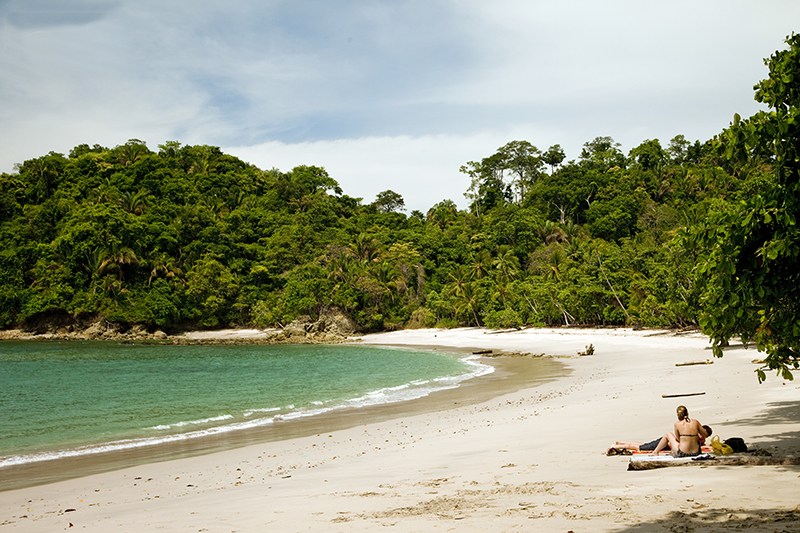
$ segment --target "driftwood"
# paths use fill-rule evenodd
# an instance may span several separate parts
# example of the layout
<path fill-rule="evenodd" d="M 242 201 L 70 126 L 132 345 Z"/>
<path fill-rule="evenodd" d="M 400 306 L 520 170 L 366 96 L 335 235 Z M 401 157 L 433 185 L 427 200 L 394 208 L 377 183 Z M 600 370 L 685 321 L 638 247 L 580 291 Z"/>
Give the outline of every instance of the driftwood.
<path fill-rule="evenodd" d="M 526 328 L 519 327 L 515 327 L 507 329 L 487 331 L 483 333 L 486 334 L 490 335 L 494 334 L 511 333 L 520 331 L 523 329 L 528 329 Z"/>
<path fill-rule="evenodd" d="M 675 366 L 678 367 L 684 366 L 701 365 L 707 365 L 712 364 L 715 362 L 711 360 L 703 360 L 701 361 L 695 361 L 683 363 L 676 363 Z"/>
<path fill-rule="evenodd" d="M 585 346 L 586 350 L 582 352 L 581 351 L 577 351 L 578 356 L 589 356 L 594 354 L 595 350 L 594 346 L 590 343 L 586 348 Z"/>
<path fill-rule="evenodd" d="M 662 398 L 671 398 L 680 397 L 693 396 L 704 395 L 707 393 L 703 392 L 697 392 L 695 393 L 674 394 L 668 395 L 662 395 Z"/>
<path fill-rule="evenodd" d="M 478 351 L 473 351 L 472 354 L 475 355 L 485 355 L 492 354 L 493 352 L 493 350 L 482 350 Z"/>
<path fill-rule="evenodd" d="M 628 465 L 628 470 L 647 470 L 667 467 L 690 466 L 734 466 L 747 465 L 751 466 L 764 465 L 800 465 L 800 457 L 776 457 L 754 456 L 718 456 L 713 459 L 678 461 L 631 461 Z"/>

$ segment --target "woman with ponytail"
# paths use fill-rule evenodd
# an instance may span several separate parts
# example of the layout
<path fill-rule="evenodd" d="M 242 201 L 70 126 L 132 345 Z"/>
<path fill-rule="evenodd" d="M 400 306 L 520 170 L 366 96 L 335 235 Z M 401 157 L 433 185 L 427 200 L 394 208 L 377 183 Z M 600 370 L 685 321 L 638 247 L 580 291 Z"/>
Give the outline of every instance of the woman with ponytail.
<path fill-rule="evenodd" d="M 672 454 L 676 457 L 690 457 L 699 455 L 701 451 L 699 439 L 706 439 L 709 435 L 707 431 L 697 420 L 689 418 L 688 409 L 682 405 L 677 408 L 677 414 L 678 420 L 674 426 L 674 433 L 668 432 L 661 440 L 652 453 L 656 455 L 663 449 L 668 446 L 672 449 Z"/>

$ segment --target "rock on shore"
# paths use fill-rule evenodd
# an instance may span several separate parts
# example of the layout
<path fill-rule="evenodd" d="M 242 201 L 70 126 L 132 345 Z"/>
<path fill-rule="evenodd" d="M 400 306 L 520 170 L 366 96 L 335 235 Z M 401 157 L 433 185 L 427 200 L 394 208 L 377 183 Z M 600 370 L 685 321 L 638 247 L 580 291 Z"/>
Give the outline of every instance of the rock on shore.
<path fill-rule="evenodd" d="M 0 330 L 0 340 L 106 340 L 122 342 L 148 341 L 169 344 L 326 344 L 346 342 L 348 338 L 358 333 L 357 324 L 341 310 L 333 308 L 323 310 L 316 321 L 306 315 L 300 316 L 282 329 L 250 330 L 229 329 L 182 333 L 170 335 L 158 329 L 152 331 L 141 325 L 127 325 L 110 322 L 101 316 L 92 319 L 40 321 L 24 329 Z"/>

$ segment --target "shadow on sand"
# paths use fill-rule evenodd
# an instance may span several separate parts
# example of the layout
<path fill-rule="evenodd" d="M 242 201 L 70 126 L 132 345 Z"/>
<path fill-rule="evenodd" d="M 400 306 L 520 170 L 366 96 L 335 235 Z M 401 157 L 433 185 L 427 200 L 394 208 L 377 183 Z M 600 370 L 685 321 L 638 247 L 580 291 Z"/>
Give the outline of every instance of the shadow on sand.
<path fill-rule="evenodd" d="M 744 427 L 750 427 L 754 428 L 779 425 L 783 431 L 759 436 L 759 448 L 766 448 L 775 447 L 786 453 L 800 453 L 800 400 L 794 401 L 773 402 L 766 404 L 765 409 L 758 417 L 736 420 L 734 424 Z"/>
<path fill-rule="evenodd" d="M 684 533 L 694 532 L 703 533 L 719 533 L 735 531 L 754 531 L 776 533 L 789 533 L 800 532 L 800 512 L 796 507 L 794 510 L 776 509 L 748 510 L 726 509 L 702 509 L 692 512 L 672 511 L 665 518 L 645 523 L 624 527 L 614 531 L 618 533 L 653 533 L 657 532 Z"/>
<path fill-rule="evenodd" d="M 765 410 L 764 414 L 754 418 L 738 420 L 736 423 L 742 425 L 752 425 L 756 426 L 761 425 L 784 424 L 800 424 L 800 400 L 794 401 L 772 402 L 765 405 Z"/>

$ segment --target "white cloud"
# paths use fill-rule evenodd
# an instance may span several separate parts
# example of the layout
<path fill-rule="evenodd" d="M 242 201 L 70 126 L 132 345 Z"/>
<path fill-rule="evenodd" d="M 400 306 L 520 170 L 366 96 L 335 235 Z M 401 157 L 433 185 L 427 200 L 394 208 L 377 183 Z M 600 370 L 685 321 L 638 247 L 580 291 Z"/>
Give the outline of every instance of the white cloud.
<path fill-rule="evenodd" d="M 458 171 L 461 166 L 472 160 L 479 160 L 492 154 L 500 147 L 512 140 L 540 136 L 530 128 L 517 127 L 499 131 L 488 131 L 468 136 L 450 135 L 375 137 L 289 144 L 275 141 L 247 147 L 228 147 L 223 150 L 263 169 L 276 168 L 285 172 L 299 165 L 314 165 L 324 167 L 348 195 L 363 198 L 365 203 L 373 202 L 377 193 L 390 189 L 404 197 L 407 211 L 418 210 L 424 213 L 437 202 L 447 199 L 453 200 L 461 209 L 468 207 L 463 194 L 470 185 L 470 179 Z"/>

